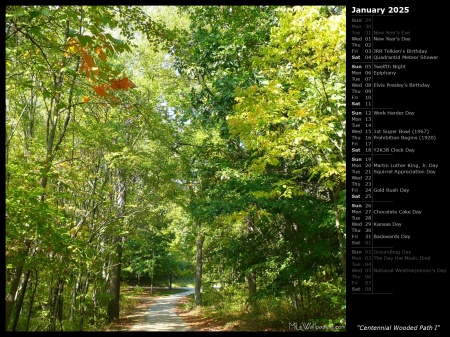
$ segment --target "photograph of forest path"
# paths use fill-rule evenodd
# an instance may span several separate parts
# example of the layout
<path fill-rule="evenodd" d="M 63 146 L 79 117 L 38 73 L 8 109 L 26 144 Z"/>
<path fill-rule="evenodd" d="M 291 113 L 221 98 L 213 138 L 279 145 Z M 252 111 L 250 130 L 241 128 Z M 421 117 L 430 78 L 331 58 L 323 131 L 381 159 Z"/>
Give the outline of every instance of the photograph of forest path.
<path fill-rule="evenodd" d="M 302 330 L 345 331 L 346 318 L 346 6 L 91 6 L 9 5 L 5 7 L 5 99 L 5 331 L 115 331 L 134 320 L 155 321 L 165 309 L 153 313 L 152 306 L 177 298 L 170 311 L 192 331 L 298 331 Z M 173 296 L 192 288 L 189 294 Z"/>

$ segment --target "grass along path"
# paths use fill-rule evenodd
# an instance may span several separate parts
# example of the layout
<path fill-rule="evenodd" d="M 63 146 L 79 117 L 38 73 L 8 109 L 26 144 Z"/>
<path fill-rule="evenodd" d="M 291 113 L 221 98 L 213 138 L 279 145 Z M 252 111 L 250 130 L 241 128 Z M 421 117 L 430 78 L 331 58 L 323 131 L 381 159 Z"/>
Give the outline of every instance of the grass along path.
<path fill-rule="evenodd" d="M 272 319 L 266 315 L 260 315 L 248 312 L 230 313 L 227 314 L 219 313 L 207 307 L 193 308 L 194 297 L 191 295 L 179 300 L 177 307 L 177 314 L 182 318 L 192 331 L 249 331 L 257 332 L 268 331 L 288 331 L 285 326 Z"/>

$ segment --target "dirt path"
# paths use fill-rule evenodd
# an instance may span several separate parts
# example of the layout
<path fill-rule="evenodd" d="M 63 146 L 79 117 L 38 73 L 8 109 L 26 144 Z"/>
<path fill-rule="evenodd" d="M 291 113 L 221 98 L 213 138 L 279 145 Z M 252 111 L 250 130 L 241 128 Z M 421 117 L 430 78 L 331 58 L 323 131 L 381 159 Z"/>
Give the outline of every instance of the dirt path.
<path fill-rule="evenodd" d="M 113 328 L 110 330 L 129 331 L 191 331 L 185 323 L 176 313 L 176 304 L 184 297 L 194 292 L 194 288 L 186 288 L 187 291 L 167 296 L 152 298 L 152 304 L 140 306 L 128 319 L 128 324 L 125 324 L 120 327 Z"/>

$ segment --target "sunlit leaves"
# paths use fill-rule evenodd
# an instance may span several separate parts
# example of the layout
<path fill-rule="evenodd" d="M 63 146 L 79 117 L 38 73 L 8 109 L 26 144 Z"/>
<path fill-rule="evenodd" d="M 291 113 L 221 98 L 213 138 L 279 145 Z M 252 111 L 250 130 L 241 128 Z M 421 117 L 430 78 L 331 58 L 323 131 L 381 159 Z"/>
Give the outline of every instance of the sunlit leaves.
<path fill-rule="evenodd" d="M 345 118 L 345 15 L 323 16 L 320 7 L 299 6 L 291 9 L 280 10 L 280 26 L 272 28 L 270 44 L 261 48 L 261 56 L 253 58 L 253 63 L 260 76 L 259 85 L 236 90 L 235 114 L 226 118 L 232 134 L 239 135 L 249 149 L 256 149 L 263 157 L 255 161 L 251 167 L 251 172 L 264 172 L 267 163 L 275 164 L 274 158 L 283 158 L 291 160 L 300 156 L 309 160 L 311 164 L 316 163 L 311 169 L 310 174 L 321 179 L 337 181 L 345 180 L 345 164 Z M 334 169 L 329 163 L 339 163 L 340 169 Z"/>

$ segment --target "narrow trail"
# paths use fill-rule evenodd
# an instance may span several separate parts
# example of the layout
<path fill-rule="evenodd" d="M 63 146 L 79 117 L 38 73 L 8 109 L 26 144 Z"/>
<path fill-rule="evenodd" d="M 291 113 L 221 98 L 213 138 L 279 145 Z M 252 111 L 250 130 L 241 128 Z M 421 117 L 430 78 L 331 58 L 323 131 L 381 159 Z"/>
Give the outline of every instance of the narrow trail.
<path fill-rule="evenodd" d="M 186 291 L 184 292 L 163 297 L 154 298 L 154 302 L 146 311 L 146 316 L 144 322 L 132 325 L 128 331 L 190 331 L 189 327 L 184 322 L 176 313 L 175 309 L 176 305 L 180 299 L 195 292 L 193 288 L 186 288 Z"/>

